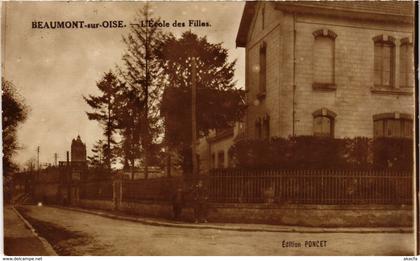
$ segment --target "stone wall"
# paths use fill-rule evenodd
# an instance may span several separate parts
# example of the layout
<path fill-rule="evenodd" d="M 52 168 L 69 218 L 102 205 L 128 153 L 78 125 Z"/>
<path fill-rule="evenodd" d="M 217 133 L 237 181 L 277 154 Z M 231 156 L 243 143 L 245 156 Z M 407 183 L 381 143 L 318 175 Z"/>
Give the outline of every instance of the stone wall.
<path fill-rule="evenodd" d="M 411 206 L 369 205 L 346 206 L 330 205 L 287 205 L 265 204 L 210 204 L 208 212 L 208 222 L 233 223 L 254 223 L 284 225 L 318 227 L 412 227 L 413 223 L 413 210 Z M 165 202 L 121 202 L 119 210 L 127 213 L 134 214 L 144 217 L 151 217 L 169 219 L 173 218 L 172 204 Z M 109 210 L 113 209 L 113 201 L 91 200 L 80 200 L 80 207 L 95 209 Z M 194 210 L 190 207 L 186 207 L 182 210 L 181 219 L 189 222 L 193 221 L 194 215 Z"/>
<path fill-rule="evenodd" d="M 85 208 L 95 209 L 108 210 L 113 210 L 114 208 L 114 203 L 113 201 L 105 200 L 96 200 L 80 199 L 78 203 L 78 206 Z"/>
<path fill-rule="evenodd" d="M 219 204 L 213 206 L 209 213 L 209 221 L 215 222 L 250 223 L 258 223 L 284 225 L 311 226 L 312 227 L 389 227 L 396 226 L 411 227 L 413 224 L 413 211 L 411 207 L 381 206 L 337 206 L 315 205 L 285 205 L 281 206 L 246 204 Z"/>
<path fill-rule="evenodd" d="M 120 209 L 120 210 L 128 213 L 137 214 L 141 216 L 153 217 L 168 218 L 172 218 L 172 206 L 170 203 L 162 202 L 158 203 L 146 202 L 121 202 Z"/>

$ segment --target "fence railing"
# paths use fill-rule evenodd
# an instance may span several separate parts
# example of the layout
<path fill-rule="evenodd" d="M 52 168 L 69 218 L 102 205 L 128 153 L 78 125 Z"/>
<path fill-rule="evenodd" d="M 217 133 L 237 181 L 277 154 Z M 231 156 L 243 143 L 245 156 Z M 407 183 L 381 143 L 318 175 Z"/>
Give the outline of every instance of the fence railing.
<path fill-rule="evenodd" d="M 266 203 L 317 204 L 345 205 L 358 204 L 412 204 L 412 173 L 406 172 L 373 171 L 333 170 L 246 170 L 231 169 L 211 170 L 210 175 L 199 177 L 203 182 L 210 202 L 219 203 Z M 186 180 L 179 177 L 164 177 L 160 178 L 133 180 L 121 180 L 122 196 L 121 200 L 125 202 L 152 201 L 172 201 L 177 188 L 183 188 L 185 201 L 191 201 L 194 184 L 198 180 Z M 80 187 L 80 198 L 85 199 L 113 199 L 113 189 L 112 180 L 82 183 Z"/>
<path fill-rule="evenodd" d="M 206 179 L 210 202 L 239 203 L 260 203 L 265 202 L 307 204 L 412 204 L 412 173 L 377 171 L 305 170 L 271 170 L 265 171 L 259 170 L 255 171 L 249 170 L 213 170 Z"/>
<path fill-rule="evenodd" d="M 146 200 L 149 201 L 171 201 L 177 187 L 182 186 L 182 179 L 179 177 L 163 177 L 159 178 L 144 179 L 134 180 L 122 180 L 122 201 L 127 202 L 133 202 Z"/>
<path fill-rule="evenodd" d="M 102 181 L 91 181 L 82 183 L 81 182 L 79 186 L 80 192 L 80 198 L 83 199 L 91 199 L 112 200 L 113 198 L 113 181 L 111 180 L 104 180 Z"/>

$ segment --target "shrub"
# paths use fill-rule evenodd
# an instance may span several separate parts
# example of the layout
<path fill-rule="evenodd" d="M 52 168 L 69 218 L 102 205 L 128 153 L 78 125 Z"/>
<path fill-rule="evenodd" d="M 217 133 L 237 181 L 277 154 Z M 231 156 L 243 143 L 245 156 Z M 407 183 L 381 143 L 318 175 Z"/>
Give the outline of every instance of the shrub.
<path fill-rule="evenodd" d="M 374 168 L 379 169 L 383 169 L 402 170 L 411 171 L 413 168 L 413 140 L 406 138 L 384 138 L 378 138 L 373 141 L 373 162 Z"/>
<path fill-rule="evenodd" d="M 372 139 L 365 137 L 335 139 L 323 137 L 307 136 L 295 136 L 297 137 L 281 138 L 273 138 L 270 140 L 241 140 L 234 144 L 229 152 L 232 153 L 234 163 L 238 168 L 255 169 L 294 169 L 298 168 L 303 169 L 361 169 L 365 170 L 370 169 L 387 169 L 407 171 L 412 170 L 413 160 L 413 140 L 404 138 L 382 138 Z"/>

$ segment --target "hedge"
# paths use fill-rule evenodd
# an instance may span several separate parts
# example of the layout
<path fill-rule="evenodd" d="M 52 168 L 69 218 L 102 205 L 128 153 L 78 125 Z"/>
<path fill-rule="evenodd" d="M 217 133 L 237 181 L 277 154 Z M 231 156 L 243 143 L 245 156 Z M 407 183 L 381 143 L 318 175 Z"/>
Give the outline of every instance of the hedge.
<path fill-rule="evenodd" d="M 297 168 L 304 169 L 382 169 L 411 171 L 413 166 L 413 140 L 405 138 L 376 138 L 374 139 L 363 137 L 336 139 L 324 137 L 306 136 L 295 136 L 297 137 L 281 138 L 276 137 L 269 140 L 259 140 L 255 139 L 241 140 L 237 142 L 231 147 L 230 152 L 232 156 L 234 165 L 239 168 L 256 169 L 256 168 L 295 169 Z"/>

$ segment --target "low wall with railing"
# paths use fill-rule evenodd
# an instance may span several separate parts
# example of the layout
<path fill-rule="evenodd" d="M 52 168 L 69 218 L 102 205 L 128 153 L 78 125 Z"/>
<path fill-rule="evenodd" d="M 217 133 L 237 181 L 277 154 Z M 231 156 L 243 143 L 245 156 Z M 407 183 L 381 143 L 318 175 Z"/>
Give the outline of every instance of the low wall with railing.
<path fill-rule="evenodd" d="M 237 170 L 222 169 L 212 171 L 210 175 L 204 178 L 207 184 L 209 200 L 213 202 L 222 203 L 262 203 L 267 202 L 295 204 L 349 205 L 372 204 L 411 204 L 412 200 L 413 178 L 412 173 L 383 171 L 332 170 Z"/>
<path fill-rule="evenodd" d="M 209 221 L 218 222 L 266 223 L 275 224 L 313 226 L 412 226 L 413 222 L 412 193 L 412 176 L 408 173 L 361 171 L 308 171 L 304 170 L 282 171 L 267 171 L 213 170 L 209 176 L 199 177 L 203 181 L 209 204 L 208 215 Z M 92 182 L 80 185 L 80 205 L 84 207 L 123 211 L 150 217 L 172 218 L 173 214 L 172 202 L 177 189 L 182 188 L 184 195 L 184 207 L 181 218 L 189 221 L 193 219 L 192 196 L 193 185 L 198 180 L 184 180 L 179 177 L 166 177 L 143 180 L 121 180 Z"/>
<path fill-rule="evenodd" d="M 33 192 L 33 200 L 37 202 L 50 203 L 55 203 L 59 202 L 59 195 L 60 183 L 50 182 L 48 183 L 36 183 L 35 188 Z"/>
<path fill-rule="evenodd" d="M 79 198 L 82 200 L 111 200 L 113 199 L 114 189 L 114 181 L 112 180 L 102 180 L 100 181 L 93 181 L 83 182 L 79 184 Z"/>
<path fill-rule="evenodd" d="M 115 210 L 114 193 L 114 180 L 105 180 L 97 181 L 93 180 L 91 181 L 83 182 L 79 184 L 79 199 L 77 204 L 82 207 L 94 209 L 109 210 Z"/>

